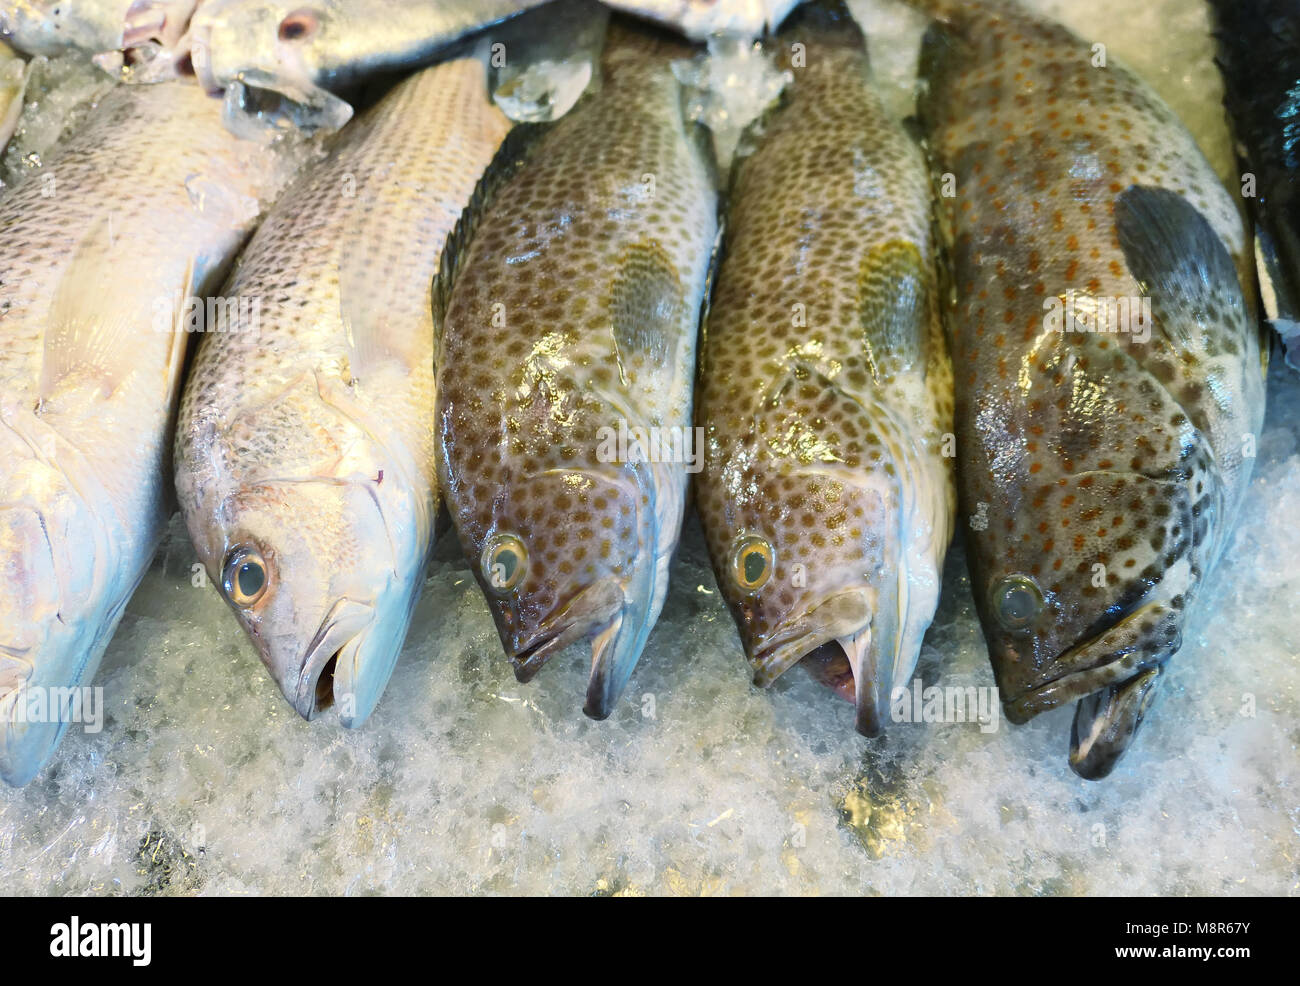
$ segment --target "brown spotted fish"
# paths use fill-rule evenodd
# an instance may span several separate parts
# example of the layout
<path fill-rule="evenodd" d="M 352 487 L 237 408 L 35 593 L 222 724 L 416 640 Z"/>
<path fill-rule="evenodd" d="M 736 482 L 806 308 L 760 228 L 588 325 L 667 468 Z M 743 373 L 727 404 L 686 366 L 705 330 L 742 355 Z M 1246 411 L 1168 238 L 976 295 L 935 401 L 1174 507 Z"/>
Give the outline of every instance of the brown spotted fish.
<path fill-rule="evenodd" d="M 1138 78 L 1062 27 L 1010 3 L 937 4 L 943 28 L 931 32 L 922 61 L 930 92 L 923 108 L 951 232 L 955 302 L 949 314 L 955 378 L 959 482 L 975 598 L 1008 719 L 1017 723 L 1077 699 L 1069 763 L 1084 778 L 1105 777 L 1134 738 L 1171 658 L 1179 651 L 1188 611 L 1225 544 L 1247 483 L 1264 406 L 1263 356 L 1253 307 L 1247 230 L 1232 198 L 1174 113 Z"/>
<path fill-rule="evenodd" d="M 487 597 L 516 676 L 526 682 L 557 650 L 582 639 L 592 640 L 592 664 L 585 711 L 596 719 L 607 717 L 631 673 L 665 598 L 670 558 L 679 538 L 690 463 L 692 392 L 698 324 L 717 227 L 713 175 L 706 145 L 684 116 L 670 60 L 691 54 L 685 46 L 619 25 L 611 28 L 602 65 L 603 85 L 537 138 L 519 169 L 499 186 L 461 260 L 446 312 L 439 359 L 439 474 L 462 544 Z"/>
<path fill-rule="evenodd" d="M 872 87 L 861 34 L 848 18 L 813 6 L 777 42 L 795 80 L 766 122 L 758 149 L 738 165 L 731 190 L 726 245 L 707 325 L 697 418 L 707 437 L 705 468 L 696 480 L 697 502 L 718 582 L 734 614 L 758 686 L 767 686 L 802 659 L 857 703 L 856 729 L 873 736 L 884 726 L 893 689 L 908 682 L 936 607 L 955 510 L 951 460 L 943 458 L 943 437 L 952 428 L 951 366 L 942 340 L 928 171 L 921 151 L 885 111 Z"/>

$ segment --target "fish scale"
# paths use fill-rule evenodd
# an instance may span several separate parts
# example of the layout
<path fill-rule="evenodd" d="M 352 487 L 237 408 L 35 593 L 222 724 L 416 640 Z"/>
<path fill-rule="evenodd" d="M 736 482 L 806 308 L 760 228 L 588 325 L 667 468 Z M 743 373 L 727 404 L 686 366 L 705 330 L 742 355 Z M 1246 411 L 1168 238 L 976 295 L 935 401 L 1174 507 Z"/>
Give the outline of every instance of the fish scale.
<path fill-rule="evenodd" d="M 460 540 L 489 599 L 504 646 L 521 680 L 527 680 L 557 649 L 582 638 L 593 638 L 593 666 L 585 711 L 599 719 L 609 715 L 664 601 L 669 561 L 678 541 L 688 477 L 683 462 L 634 462 L 601 454 L 602 429 L 653 427 L 689 434 L 697 326 L 717 227 L 712 171 L 699 132 L 682 118 L 681 93 L 669 61 L 692 53 L 687 47 L 618 25 L 611 27 L 603 60 L 603 85 L 537 138 L 513 176 L 504 180 L 479 219 L 449 297 L 439 357 L 439 472 Z M 493 567 L 504 556 L 519 564 L 517 582 L 493 585 Z"/>
<path fill-rule="evenodd" d="M 285 194 L 243 254 L 224 293 L 231 297 L 260 300 L 263 307 L 256 331 L 212 334 L 198 352 L 182 406 L 177 447 L 177 489 L 198 554 L 225 594 L 287 699 L 308 719 L 333 702 L 345 725 L 360 726 L 378 700 L 400 649 L 420 589 L 436 511 L 432 286 L 447 237 L 511 124 L 488 100 L 485 66 L 476 59 L 459 59 L 411 76 L 341 134 L 328 155 Z M 229 570 L 234 556 L 262 567 L 266 584 L 254 600 L 235 590 Z M 332 681 L 326 664 L 338 654 Z"/>
<path fill-rule="evenodd" d="M 894 687 L 907 683 L 935 608 L 956 505 L 950 463 L 942 454 L 943 437 L 951 428 L 951 373 L 939 318 L 928 172 L 921 151 L 887 114 L 873 90 L 861 35 L 845 13 L 810 7 L 772 43 L 794 76 L 781 105 L 764 122 L 755 152 L 738 165 L 732 182 L 726 246 L 706 329 L 697 420 L 706 430 L 708 459 L 696 482 L 697 502 L 719 586 L 732 610 L 757 684 L 765 687 L 801 659 L 858 705 L 857 728 L 871 736 L 882 729 Z M 745 565 L 766 565 L 753 579 Z M 806 64 L 792 64 L 796 44 Z"/>
<path fill-rule="evenodd" d="M 1187 609 L 1224 546 L 1249 476 L 1263 411 L 1263 361 L 1251 296 L 1241 290 L 1251 277 L 1241 211 L 1174 114 L 1147 85 L 1113 60 L 1097 65 L 1098 48 L 1012 3 L 990 2 L 962 6 L 924 3 L 945 25 L 930 31 L 922 61 L 929 88 L 922 110 L 937 170 L 951 177 L 957 194 L 942 198 L 957 298 L 947 313 L 955 368 L 960 489 L 966 532 L 976 600 L 1008 718 L 1019 722 L 1078 697 L 1070 765 L 1085 778 L 1106 775 L 1132 740 L 1152 700 L 1163 668 L 1179 647 Z M 1095 313 L 1109 299 L 1149 300 L 1146 331 L 1132 318 L 1121 332 L 1085 332 L 1063 314 L 1067 301 Z"/>
<path fill-rule="evenodd" d="M 147 90 L 118 88 L 106 95 L 83 128 L 54 152 L 44 169 L 0 199 L 0 446 L 5 464 L 0 476 L 0 555 L 14 590 L 6 595 L 5 639 L 0 641 L 0 776 L 14 785 L 29 781 L 52 751 L 66 725 L 17 721 L 18 706 L 40 689 L 88 685 L 131 592 L 144 573 L 168 518 L 164 460 L 187 334 L 175 328 L 183 300 L 212 286 L 257 220 L 261 206 L 280 184 L 280 152 L 235 140 L 220 123 L 220 106 L 194 85 L 170 84 Z"/>

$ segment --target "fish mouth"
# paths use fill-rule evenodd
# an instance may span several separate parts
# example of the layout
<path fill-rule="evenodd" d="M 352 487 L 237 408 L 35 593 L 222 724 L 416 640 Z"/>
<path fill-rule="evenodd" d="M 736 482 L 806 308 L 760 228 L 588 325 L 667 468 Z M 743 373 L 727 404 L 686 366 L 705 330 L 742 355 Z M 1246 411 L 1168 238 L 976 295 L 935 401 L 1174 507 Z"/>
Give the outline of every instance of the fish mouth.
<path fill-rule="evenodd" d="M 1163 675 L 1163 667 L 1157 666 L 1140 672 L 1122 683 L 1109 685 L 1100 691 L 1085 697 L 1078 702 L 1072 727 L 1069 763 L 1075 773 L 1087 780 L 1099 780 L 1109 775 L 1135 738 L 1158 692 L 1158 687 Z"/>
<path fill-rule="evenodd" d="M 1058 656 L 1054 663 L 1066 666 L 1064 671 L 1003 702 L 1006 718 L 1015 725 L 1023 724 L 1041 713 L 1124 682 L 1146 669 L 1163 664 L 1163 660 L 1149 657 L 1146 648 L 1138 645 L 1137 628 L 1149 617 L 1169 613 L 1163 601 L 1155 600 L 1139 606 L 1098 636 L 1069 648 Z M 1176 641 L 1169 649 L 1164 659 L 1179 648 Z"/>
<path fill-rule="evenodd" d="M 618 641 L 626 635 L 625 627 L 631 625 L 625 616 L 626 597 L 624 587 L 615 580 L 605 580 L 581 591 L 570 603 L 540 626 L 524 645 L 508 655 L 517 679 L 521 683 L 529 682 L 553 655 L 573 643 L 588 637 L 592 637 L 592 667 L 584 712 L 595 719 L 607 718 L 617 697 L 611 687 L 618 676 L 608 671 L 611 656 L 620 651 Z"/>
<path fill-rule="evenodd" d="M 304 719 L 310 721 L 323 711 L 337 705 L 342 724 L 350 729 L 360 726 L 371 713 L 388 678 L 386 673 L 376 689 L 372 676 L 367 674 L 367 661 L 362 649 L 374 620 L 375 611 L 373 605 L 340 598 L 329 611 L 305 653 L 294 689 L 282 688 L 287 699 Z"/>
<path fill-rule="evenodd" d="M 840 694 L 854 702 L 856 709 L 855 729 L 863 735 L 873 737 L 882 733 L 897 654 L 885 656 L 883 646 L 887 636 L 876 626 L 877 601 L 875 592 L 867 587 L 837 593 L 781 626 L 763 643 L 749 652 L 749 659 L 754 668 L 754 684 L 765 689 L 791 667 L 807 658 L 812 672 Z M 837 645 L 842 655 L 826 648 Z M 846 663 L 852 680 L 842 670 Z"/>

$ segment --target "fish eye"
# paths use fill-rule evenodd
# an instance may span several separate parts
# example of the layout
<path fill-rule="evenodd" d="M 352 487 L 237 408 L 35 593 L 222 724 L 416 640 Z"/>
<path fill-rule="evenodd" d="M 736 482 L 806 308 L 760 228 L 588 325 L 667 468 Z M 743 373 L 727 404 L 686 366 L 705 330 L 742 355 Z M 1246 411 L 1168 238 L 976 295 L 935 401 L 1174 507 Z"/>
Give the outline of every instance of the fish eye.
<path fill-rule="evenodd" d="M 1035 581 L 1028 576 L 1016 574 L 1002 579 L 994 588 L 992 601 L 995 615 L 999 623 L 1007 630 L 1019 630 L 1027 628 L 1043 609 L 1044 601 L 1041 591 Z"/>
<path fill-rule="evenodd" d="M 481 559 L 481 566 L 484 577 L 492 588 L 499 592 L 508 592 L 516 588 L 523 580 L 526 573 L 528 560 L 527 550 L 523 542 L 517 537 L 511 534 L 498 534 L 488 542 L 483 551 Z"/>
<path fill-rule="evenodd" d="M 222 587 L 225 595 L 235 606 L 246 607 L 253 605 L 263 594 L 269 581 L 265 562 L 256 548 L 248 545 L 234 547 L 228 554 L 223 564 Z"/>
<path fill-rule="evenodd" d="M 733 577 L 738 585 L 747 592 L 758 591 L 770 578 L 774 568 L 774 550 L 766 539 L 756 535 L 750 535 L 739 540 L 733 549 L 731 566 Z"/>
<path fill-rule="evenodd" d="M 298 41 L 306 39 L 316 32 L 319 27 L 319 18 L 315 11 L 308 8 L 302 8 L 287 15 L 281 22 L 279 26 L 278 34 L 280 41 Z"/>

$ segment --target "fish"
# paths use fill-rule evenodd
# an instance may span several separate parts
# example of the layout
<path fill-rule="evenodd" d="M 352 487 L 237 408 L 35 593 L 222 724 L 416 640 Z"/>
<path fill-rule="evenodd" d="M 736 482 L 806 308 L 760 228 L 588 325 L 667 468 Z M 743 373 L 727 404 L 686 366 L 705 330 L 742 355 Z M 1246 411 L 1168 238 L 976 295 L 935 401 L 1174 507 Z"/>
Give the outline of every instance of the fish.
<path fill-rule="evenodd" d="M 242 311 L 261 308 L 245 331 L 210 332 L 197 353 L 181 405 L 174 473 L 182 513 L 201 562 L 242 625 L 284 697 L 308 721 L 332 706 L 344 727 L 361 727 L 378 704 L 401 650 L 424 580 L 438 505 L 435 452 L 432 286 L 448 236 L 511 125 L 489 99 L 485 65 L 476 58 L 459 58 L 407 78 L 338 135 L 326 160 L 307 171 L 281 198 L 244 251 L 222 295 Z"/>
<path fill-rule="evenodd" d="M 52 56 L 73 49 L 96 53 L 120 48 L 133 0 L 20 0 L 0 7 L 0 38 L 26 54 Z"/>
<path fill-rule="evenodd" d="M 722 35 L 750 40 L 778 26 L 802 0 L 602 0 L 610 7 L 672 27 L 694 40 L 703 41 Z"/>
<path fill-rule="evenodd" d="M 1256 184 L 1247 198 L 1256 219 L 1255 253 L 1265 313 L 1285 344 L 1288 364 L 1300 370 L 1300 3 L 1295 0 L 1210 0 L 1218 46 L 1218 60 L 1225 82 L 1225 104 L 1234 123 L 1245 174 L 1242 179 Z"/>
<path fill-rule="evenodd" d="M 937 604 L 957 506 L 951 457 L 943 453 L 952 429 L 952 370 L 943 336 L 928 165 L 920 147 L 886 111 L 874 89 L 862 35 L 843 8 L 808 6 L 798 11 L 774 42 L 793 78 L 778 108 L 764 117 L 755 151 L 736 165 L 730 190 L 724 251 L 705 329 L 696 420 L 707 440 L 703 470 L 695 477 L 695 499 L 719 588 L 732 611 L 757 685 L 765 687 L 801 661 L 856 705 L 855 728 L 871 737 L 885 728 L 894 689 L 909 681 Z"/>
<path fill-rule="evenodd" d="M 202 0 L 136 0 L 128 11 L 120 48 L 95 54 L 93 61 L 108 74 L 128 83 L 153 83 L 195 75 L 191 59 L 191 20 Z"/>
<path fill-rule="evenodd" d="M 211 290 L 282 181 L 280 150 L 237 141 L 221 123 L 220 104 L 193 84 L 173 83 L 152 87 L 114 87 L 85 124 L 55 150 L 42 171 L 0 197 L 0 562 L 9 586 L 0 604 L 0 778 L 16 787 L 33 780 L 67 729 L 81 688 L 89 686 L 133 590 L 143 577 L 171 514 L 167 459 L 188 335 L 184 318 L 187 300 Z"/>
<path fill-rule="evenodd" d="M 0 151 L 3 151 L 17 128 L 23 109 L 25 92 L 30 75 L 28 64 L 7 45 L 0 41 Z"/>
<path fill-rule="evenodd" d="M 443 49 L 473 33 L 537 6 L 546 0 L 448 0 L 416 4 L 405 0 L 227 0 L 209 0 L 195 13 L 191 26 L 191 59 L 198 78 L 210 91 L 224 90 L 233 102 L 247 98 L 247 89 L 274 92 L 300 106 L 300 126 L 330 130 L 343 126 L 352 115 L 352 107 L 337 94 L 372 74 L 425 64 Z"/>
<path fill-rule="evenodd" d="M 463 550 L 493 614 L 506 655 L 521 683 L 530 680 L 556 652 L 589 639 L 593 656 L 583 711 L 597 720 L 612 714 L 665 600 L 671 558 L 678 542 L 687 494 L 696 343 L 718 231 L 716 178 L 706 136 L 683 116 L 681 92 L 670 63 L 693 52 L 679 41 L 613 22 L 601 61 L 601 84 L 556 123 L 542 126 L 491 175 L 467 243 L 447 276 L 446 303 L 439 306 L 437 428 L 439 481 Z M 651 434 L 663 439 L 655 455 Z"/>
<path fill-rule="evenodd" d="M 1264 412 L 1267 357 L 1254 307 L 1248 229 L 1238 205 L 1172 109 L 1137 76 L 1067 29 L 1010 1 L 921 4 L 939 17 L 922 46 L 922 117 L 932 157 L 955 292 L 945 311 L 954 368 L 959 494 L 974 598 L 1007 719 L 1018 725 L 1051 708 L 1076 703 L 1068 764 L 1081 778 L 1100 779 L 1113 771 L 1152 709 L 1215 563 L 1224 551 L 1249 481 Z"/>

